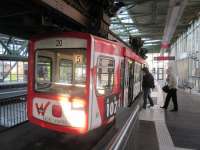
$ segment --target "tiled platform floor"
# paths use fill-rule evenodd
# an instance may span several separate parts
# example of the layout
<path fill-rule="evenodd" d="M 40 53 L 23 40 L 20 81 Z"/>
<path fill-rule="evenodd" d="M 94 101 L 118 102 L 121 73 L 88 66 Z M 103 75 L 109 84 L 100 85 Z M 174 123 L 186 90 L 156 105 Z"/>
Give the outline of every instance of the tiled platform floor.
<path fill-rule="evenodd" d="M 198 95 L 191 95 L 188 93 L 178 91 L 178 95 L 179 111 L 177 112 L 169 112 L 167 109 L 166 111 L 160 108 L 163 104 L 164 103 L 164 99 L 166 95 L 162 93 L 161 89 L 158 83 L 156 83 L 157 88 L 151 93 L 152 97 L 157 99 L 157 103 L 153 108 L 149 108 L 145 110 L 143 109 L 140 113 L 140 120 L 143 121 L 150 121 L 154 123 L 155 124 L 156 134 L 158 142 L 158 146 L 160 150 L 179 150 L 196 149 L 200 149 L 200 114 L 200 96 Z M 143 150 L 147 149 L 148 150 L 149 149 L 148 144 L 147 146 L 143 148 Z M 153 126 L 152 128 L 149 128 L 149 130 L 154 130 Z M 173 106 L 169 106 L 169 111 L 170 109 Z"/>

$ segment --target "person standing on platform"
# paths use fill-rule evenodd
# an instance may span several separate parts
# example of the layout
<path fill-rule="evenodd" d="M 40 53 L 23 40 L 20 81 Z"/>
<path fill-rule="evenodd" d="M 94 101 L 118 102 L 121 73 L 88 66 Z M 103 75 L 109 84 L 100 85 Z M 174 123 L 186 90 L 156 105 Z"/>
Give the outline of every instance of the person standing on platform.
<path fill-rule="evenodd" d="M 173 72 L 171 67 L 169 67 L 167 71 L 167 79 L 166 79 L 168 87 L 169 87 L 169 90 L 168 90 L 164 105 L 165 106 L 160 107 L 166 109 L 167 109 L 171 98 L 172 98 L 173 103 L 174 107 L 171 111 L 178 111 L 177 95 L 177 87 L 176 89 L 177 83 L 176 78 Z"/>
<path fill-rule="evenodd" d="M 152 106 L 153 108 L 154 104 L 153 101 L 150 95 L 151 91 L 151 88 L 155 88 L 154 82 L 154 78 L 152 74 L 150 73 L 148 68 L 146 67 L 145 67 L 142 69 L 143 73 L 143 79 L 142 83 L 143 95 L 144 102 L 143 104 L 143 108 L 146 109 L 147 101 L 148 98 L 149 100 L 150 106 Z"/>

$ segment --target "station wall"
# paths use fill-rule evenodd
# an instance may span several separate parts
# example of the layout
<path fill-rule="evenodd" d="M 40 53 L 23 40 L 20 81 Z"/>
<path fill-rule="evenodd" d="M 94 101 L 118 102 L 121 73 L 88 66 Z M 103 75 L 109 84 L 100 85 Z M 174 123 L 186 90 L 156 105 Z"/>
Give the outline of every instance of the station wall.
<path fill-rule="evenodd" d="M 174 55 L 176 58 L 175 64 L 177 69 L 177 71 L 178 85 L 181 87 L 187 87 L 187 86 L 191 87 L 195 90 L 199 92 L 200 92 L 200 17 L 198 18 L 192 22 L 190 26 L 185 33 L 182 34 L 177 40 L 177 41 L 172 44 L 170 48 L 171 52 L 171 55 Z"/>

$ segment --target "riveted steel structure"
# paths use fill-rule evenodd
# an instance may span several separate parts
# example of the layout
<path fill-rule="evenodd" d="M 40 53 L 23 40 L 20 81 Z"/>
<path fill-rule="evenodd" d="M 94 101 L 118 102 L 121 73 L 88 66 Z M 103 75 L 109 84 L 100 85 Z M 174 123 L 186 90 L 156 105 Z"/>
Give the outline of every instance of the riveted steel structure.
<path fill-rule="evenodd" d="M 0 82 L 10 82 L 14 81 L 15 82 L 24 82 L 27 80 L 25 76 L 25 70 L 27 70 L 27 62 L 28 56 L 27 47 L 28 41 L 14 37 L 1 34 L 0 35 Z"/>

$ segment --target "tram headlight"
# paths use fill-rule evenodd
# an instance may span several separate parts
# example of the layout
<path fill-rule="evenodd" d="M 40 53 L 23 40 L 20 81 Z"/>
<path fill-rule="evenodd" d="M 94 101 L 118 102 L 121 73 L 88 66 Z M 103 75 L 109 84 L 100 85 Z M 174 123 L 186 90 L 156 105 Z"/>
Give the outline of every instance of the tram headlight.
<path fill-rule="evenodd" d="M 86 126 L 86 115 L 84 110 L 72 110 L 70 114 L 72 114 L 68 116 L 68 119 L 69 123 L 72 127 L 76 127 L 83 128 L 83 130 Z"/>
<path fill-rule="evenodd" d="M 85 106 L 85 101 L 84 101 L 81 99 L 72 99 L 71 106 L 72 110 L 83 110 Z"/>
<path fill-rule="evenodd" d="M 73 100 L 72 98 L 71 105 L 71 116 L 69 117 L 69 121 L 71 125 L 75 127 L 79 127 L 84 128 L 86 125 L 86 119 L 85 108 L 84 110 L 85 106 L 85 101 L 82 99 L 74 98 Z"/>
<path fill-rule="evenodd" d="M 61 106 L 62 108 L 63 114 L 65 118 L 68 122 L 70 126 L 85 129 L 86 125 L 86 115 L 84 107 L 85 109 L 85 101 L 82 99 L 75 98 L 70 101 L 66 102 L 67 101 L 60 101 Z"/>

